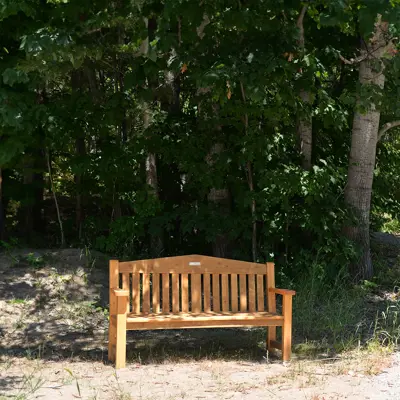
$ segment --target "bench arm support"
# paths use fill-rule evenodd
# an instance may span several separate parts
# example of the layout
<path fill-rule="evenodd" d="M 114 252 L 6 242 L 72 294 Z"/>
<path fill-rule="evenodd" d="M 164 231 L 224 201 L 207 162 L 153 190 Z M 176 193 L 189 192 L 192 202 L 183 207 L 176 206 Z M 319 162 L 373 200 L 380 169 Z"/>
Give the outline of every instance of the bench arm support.
<path fill-rule="evenodd" d="M 271 304 L 275 305 L 274 306 L 274 311 L 276 310 L 275 301 L 275 295 L 279 294 L 283 296 L 282 311 L 284 322 L 282 328 L 282 343 L 276 342 L 276 334 L 274 330 L 268 341 L 268 348 L 277 348 L 282 350 L 283 361 L 289 361 L 291 356 L 292 330 L 292 302 L 293 296 L 297 293 L 292 290 L 273 288 L 275 287 L 270 287 L 267 294 L 272 295 Z"/>
<path fill-rule="evenodd" d="M 111 291 L 111 296 L 115 296 L 116 300 L 116 314 L 127 314 L 129 309 L 129 291 L 127 290 L 116 288 L 112 288 Z"/>
<path fill-rule="evenodd" d="M 124 297 L 124 296 L 128 297 L 129 295 L 129 291 L 127 290 L 117 288 L 113 288 L 112 290 L 114 295 L 118 297 Z"/>
<path fill-rule="evenodd" d="M 284 296 L 290 295 L 291 296 L 295 295 L 297 293 L 293 290 L 284 289 L 274 288 L 269 288 L 269 292 L 277 294 Z"/>

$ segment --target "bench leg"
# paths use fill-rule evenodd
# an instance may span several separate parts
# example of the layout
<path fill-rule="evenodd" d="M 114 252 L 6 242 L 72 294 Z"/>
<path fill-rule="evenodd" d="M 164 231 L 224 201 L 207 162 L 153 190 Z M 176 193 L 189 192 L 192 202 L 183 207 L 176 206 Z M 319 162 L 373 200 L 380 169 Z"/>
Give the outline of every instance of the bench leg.
<path fill-rule="evenodd" d="M 126 339 L 127 323 L 128 301 L 128 296 L 122 296 L 117 298 L 117 304 L 116 327 L 116 335 L 115 358 L 115 368 L 117 369 L 125 367 L 126 363 Z"/>
<path fill-rule="evenodd" d="M 273 351 L 274 347 L 272 346 L 272 342 L 275 341 L 276 341 L 276 326 L 269 326 L 267 329 L 267 349 L 269 352 Z"/>
<path fill-rule="evenodd" d="M 116 346 L 117 326 L 116 322 L 117 320 L 117 316 L 115 315 L 110 315 L 109 320 L 109 332 L 108 353 L 108 360 L 111 362 L 115 362 L 116 350 Z"/>
<path fill-rule="evenodd" d="M 115 365 L 116 369 L 124 368 L 126 365 L 126 314 L 117 314 L 116 344 Z"/>
<path fill-rule="evenodd" d="M 292 296 L 288 295 L 289 296 L 283 296 L 283 312 L 284 322 L 282 330 L 282 353 L 283 361 L 290 361 L 291 356 L 292 338 Z"/>

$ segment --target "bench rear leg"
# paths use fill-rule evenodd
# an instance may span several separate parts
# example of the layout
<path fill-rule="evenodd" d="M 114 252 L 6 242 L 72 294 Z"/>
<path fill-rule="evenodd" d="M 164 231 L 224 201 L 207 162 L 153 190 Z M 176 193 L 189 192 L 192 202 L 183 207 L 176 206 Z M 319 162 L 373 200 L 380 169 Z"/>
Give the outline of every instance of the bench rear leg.
<path fill-rule="evenodd" d="M 276 326 L 269 326 L 267 329 L 267 349 L 269 352 L 273 351 L 274 347 L 272 345 L 272 341 L 276 341 Z"/>
<path fill-rule="evenodd" d="M 116 350 L 116 340 L 117 332 L 116 319 L 117 319 L 116 315 L 110 315 L 109 320 L 109 333 L 108 354 L 108 360 L 111 362 L 115 362 Z"/>
<path fill-rule="evenodd" d="M 115 362 L 115 349 L 116 345 L 117 323 L 117 298 L 114 294 L 112 290 L 110 290 L 110 303 L 109 326 L 109 332 L 108 355 L 108 360 L 111 362 Z"/>

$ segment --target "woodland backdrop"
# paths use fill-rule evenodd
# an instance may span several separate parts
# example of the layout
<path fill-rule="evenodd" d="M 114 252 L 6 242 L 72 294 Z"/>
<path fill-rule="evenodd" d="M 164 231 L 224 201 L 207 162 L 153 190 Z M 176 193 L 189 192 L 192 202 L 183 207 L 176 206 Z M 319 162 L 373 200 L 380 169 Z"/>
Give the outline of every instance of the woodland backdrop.
<path fill-rule="evenodd" d="M 398 53 L 400 29 L 400 0 L 391 0 L 61 0 L 0 0 L 0 107 L 1 229 L 3 247 L 22 242 L 31 246 L 86 246 L 123 258 L 142 258 L 195 253 L 260 261 L 275 259 L 282 277 L 291 280 L 307 275 L 311 267 L 321 280 L 333 280 L 342 272 L 358 280 L 371 278 L 374 274 L 370 251 L 370 229 L 376 230 L 400 218 L 400 57 Z"/>

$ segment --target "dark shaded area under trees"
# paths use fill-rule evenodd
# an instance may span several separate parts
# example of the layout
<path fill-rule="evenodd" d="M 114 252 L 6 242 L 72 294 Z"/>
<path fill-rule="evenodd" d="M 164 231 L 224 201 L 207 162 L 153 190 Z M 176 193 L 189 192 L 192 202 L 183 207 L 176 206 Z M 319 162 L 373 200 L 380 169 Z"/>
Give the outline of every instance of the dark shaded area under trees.
<path fill-rule="evenodd" d="M 320 279 L 334 280 L 342 268 L 357 279 L 373 276 L 369 252 L 369 227 L 380 227 L 386 214 L 398 219 L 400 208 L 399 150 L 400 86 L 400 59 L 396 39 L 400 23 L 400 1 L 220 1 L 103 1 L 18 0 L 0 2 L 0 73 L 0 230 L 2 239 L 36 246 L 85 245 L 119 257 L 142 258 L 194 253 L 261 261 L 273 258 L 282 272 L 280 279 L 295 279 L 316 267 Z M 378 144 L 379 128 L 383 136 Z M 376 165 L 372 192 L 372 175 Z"/>

